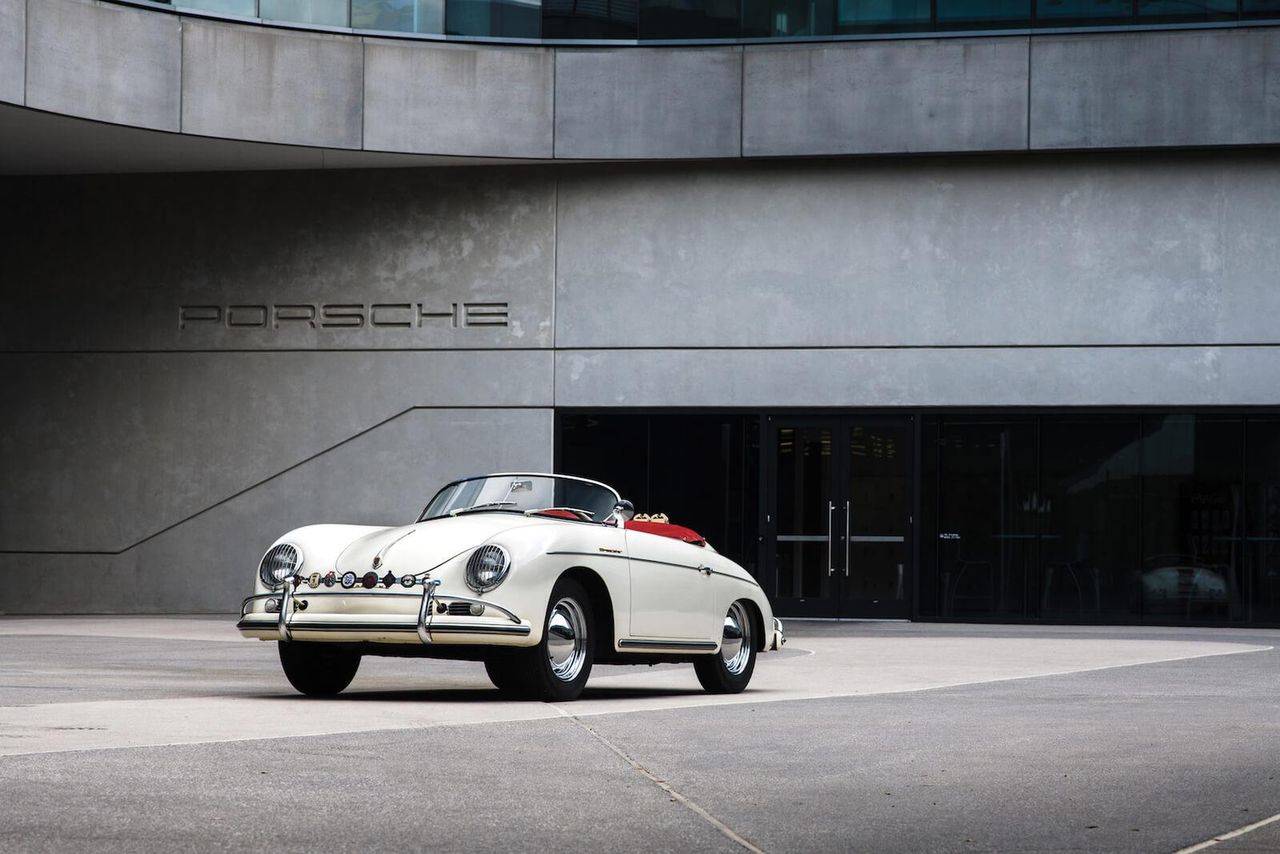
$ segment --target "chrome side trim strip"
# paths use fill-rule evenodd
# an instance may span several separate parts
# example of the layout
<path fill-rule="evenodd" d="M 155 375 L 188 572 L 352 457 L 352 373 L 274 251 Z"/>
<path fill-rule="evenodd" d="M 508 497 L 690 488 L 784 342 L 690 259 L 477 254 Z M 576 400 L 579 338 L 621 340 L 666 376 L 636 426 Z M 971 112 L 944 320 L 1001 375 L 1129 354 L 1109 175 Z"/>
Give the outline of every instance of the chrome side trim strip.
<path fill-rule="evenodd" d="M 684 650 L 703 650 L 714 651 L 717 647 L 717 643 L 713 641 L 683 641 L 660 639 L 623 639 L 618 642 L 619 647 L 630 648 L 638 647 L 651 648 L 664 648 Z"/>
<path fill-rule="evenodd" d="M 626 559 L 635 562 L 647 563 L 666 566 L 694 571 L 705 572 L 707 568 L 700 566 L 694 566 L 664 561 L 636 557 L 623 554 L 612 554 L 605 552 L 590 552 L 555 550 L 546 552 L 549 555 L 559 555 L 593 557 L 604 557 Z M 739 581 L 744 581 L 760 588 L 759 582 L 750 577 L 744 579 L 738 576 L 712 569 L 709 574 L 717 575 Z"/>

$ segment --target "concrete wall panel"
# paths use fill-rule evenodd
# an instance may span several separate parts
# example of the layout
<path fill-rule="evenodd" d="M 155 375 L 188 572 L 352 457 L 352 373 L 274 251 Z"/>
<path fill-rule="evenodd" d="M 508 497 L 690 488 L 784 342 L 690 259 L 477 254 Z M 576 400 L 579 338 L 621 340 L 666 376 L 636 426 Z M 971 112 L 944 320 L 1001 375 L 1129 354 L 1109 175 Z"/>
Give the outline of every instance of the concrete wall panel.
<path fill-rule="evenodd" d="M 364 148 L 375 150 L 500 157 L 551 158 L 552 144 L 554 55 L 550 49 L 461 46 L 428 46 L 402 42 L 367 40 L 365 50 L 364 93 Z"/>
<path fill-rule="evenodd" d="M 561 159 L 632 159 L 738 157 L 741 150 L 741 49 L 735 48 L 561 49 L 557 52 L 555 79 L 556 104 L 555 155 Z"/>
<path fill-rule="evenodd" d="M 557 344 L 562 347 L 1015 346 L 1246 343 L 1276 340 L 1263 319 L 1280 311 L 1272 270 L 1280 267 L 1280 248 L 1266 209 L 1280 191 L 1280 164 L 1267 154 L 1243 152 L 1212 157 L 1178 155 L 1156 160 L 1122 155 L 1007 161 L 948 160 L 872 161 L 757 167 L 675 168 L 656 173 L 612 169 L 577 172 L 562 179 L 559 197 Z"/>
<path fill-rule="evenodd" d="M 765 354 L 750 350 L 646 351 L 638 362 L 636 354 L 623 351 L 560 351 L 556 357 L 556 404 L 565 407 L 799 407 L 1160 406 L 1275 405 L 1280 402 L 1280 345 L 1248 348 L 1025 348 L 782 350 Z"/>
<path fill-rule="evenodd" d="M 415 407 L 498 406 L 548 406 L 551 402 L 551 358 L 549 352 L 288 353 L 0 355 L 0 372 L 8 379 L 6 392 L 23 403 L 5 422 L 0 468 L 0 550 L 118 551 Z M 431 442 L 424 440 L 419 449 L 428 453 Z"/>
<path fill-rule="evenodd" d="M 0 100 L 23 105 L 25 98 L 26 28 L 26 0 L 0 0 Z"/>
<path fill-rule="evenodd" d="M 1032 44 L 1030 139 L 1032 149 L 1230 145 L 1276 143 L 1280 138 L 1280 104 L 1274 94 L 1280 86 L 1280 31 L 1271 28 L 1037 37 Z"/>
<path fill-rule="evenodd" d="M 15 181 L 8 198 L 23 200 L 0 211 L 0 226 L 11 240 L 8 292 L 22 295 L 14 310 L 0 313 L 0 338 L 13 350 L 141 350 L 545 347 L 551 344 L 555 190 L 550 177 L 526 172 L 454 170 L 336 172 L 321 179 L 314 173 L 293 173 L 90 179 L 69 182 Z M 362 316 L 331 321 L 359 326 L 326 326 L 325 311 L 354 311 Z"/>
<path fill-rule="evenodd" d="M 1026 37 L 1002 38 L 922 40 L 754 47 L 746 48 L 744 62 L 743 155 L 757 156 L 1018 150 L 1027 147 L 1026 117 L 1028 62 Z"/>
<path fill-rule="evenodd" d="M 424 410 L 413 411 L 304 464 L 154 539 L 118 555 L 0 555 L 0 613 L 40 613 L 91 610 L 95 612 L 236 612 L 242 597 L 249 595 L 254 571 L 264 551 L 275 538 L 295 527 L 324 521 L 398 525 L 413 520 L 436 489 L 450 478 L 485 471 L 551 468 L 552 420 L 551 410 Z"/>
<path fill-rule="evenodd" d="M 188 133 L 282 143 L 339 148 L 361 148 L 362 133 L 362 41 L 353 37 L 224 24 L 188 18 L 183 19 L 182 130 Z"/>
<path fill-rule="evenodd" d="M 179 130 L 181 65 L 181 20 L 176 16 L 86 0 L 42 0 L 28 4 L 26 104 L 35 108 L 113 123 L 170 131 Z"/>

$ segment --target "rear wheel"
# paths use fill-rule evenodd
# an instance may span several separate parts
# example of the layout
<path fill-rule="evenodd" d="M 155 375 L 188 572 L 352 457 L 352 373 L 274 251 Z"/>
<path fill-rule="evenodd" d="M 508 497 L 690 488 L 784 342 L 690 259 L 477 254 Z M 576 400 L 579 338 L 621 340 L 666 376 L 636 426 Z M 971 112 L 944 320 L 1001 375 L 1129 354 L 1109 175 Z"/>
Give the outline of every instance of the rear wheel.
<path fill-rule="evenodd" d="M 576 699 L 582 692 L 592 669 L 595 624 L 590 601 L 585 591 L 579 583 L 569 578 L 561 578 L 553 587 L 545 617 L 543 636 L 538 645 L 527 650 L 520 650 L 511 656 L 513 678 L 518 684 L 519 693 L 530 698 L 548 701 L 564 701 Z"/>
<path fill-rule="evenodd" d="M 291 641 L 287 642 L 281 641 L 278 646 L 281 665 L 288 680 L 295 689 L 307 696 L 333 696 L 345 689 L 352 681 L 360 663 L 360 654 L 321 643 Z"/>
<path fill-rule="evenodd" d="M 703 688 L 710 693 L 737 693 L 744 690 L 752 677 L 756 656 L 756 647 L 751 616 L 742 600 L 731 604 L 723 622 L 720 652 L 716 655 L 702 656 L 695 661 L 695 672 Z"/>

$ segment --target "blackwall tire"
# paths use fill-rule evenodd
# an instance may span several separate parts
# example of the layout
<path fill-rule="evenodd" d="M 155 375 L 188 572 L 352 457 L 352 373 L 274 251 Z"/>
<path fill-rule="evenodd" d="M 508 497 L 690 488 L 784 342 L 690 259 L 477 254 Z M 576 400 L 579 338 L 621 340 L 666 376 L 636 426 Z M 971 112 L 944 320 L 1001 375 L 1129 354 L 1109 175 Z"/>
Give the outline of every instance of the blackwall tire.
<path fill-rule="evenodd" d="M 361 655 L 321 643 L 315 643 L 292 641 L 286 642 L 280 641 L 278 646 L 281 665 L 290 684 L 301 693 L 308 696 L 333 696 L 338 694 L 351 683 L 359 667 Z"/>
<path fill-rule="evenodd" d="M 695 662 L 695 671 L 700 683 L 707 692 L 718 694 L 739 693 L 747 687 L 753 674 L 757 651 L 755 628 L 749 606 L 740 600 L 731 604 L 723 623 L 720 653 L 699 657 Z"/>
<path fill-rule="evenodd" d="M 526 695 L 528 690 L 520 676 L 519 664 L 512 656 L 496 656 L 485 661 L 486 672 L 493 685 L 504 695 L 511 697 L 520 697 Z"/>
<path fill-rule="evenodd" d="M 590 600 L 582 586 L 572 579 L 562 577 L 553 588 L 544 618 L 543 638 L 536 646 L 517 654 L 513 659 L 518 662 L 516 677 L 521 683 L 521 693 L 531 698 L 551 702 L 571 701 L 580 695 L 589 677 L 594 658 L 595 624 Z"/>

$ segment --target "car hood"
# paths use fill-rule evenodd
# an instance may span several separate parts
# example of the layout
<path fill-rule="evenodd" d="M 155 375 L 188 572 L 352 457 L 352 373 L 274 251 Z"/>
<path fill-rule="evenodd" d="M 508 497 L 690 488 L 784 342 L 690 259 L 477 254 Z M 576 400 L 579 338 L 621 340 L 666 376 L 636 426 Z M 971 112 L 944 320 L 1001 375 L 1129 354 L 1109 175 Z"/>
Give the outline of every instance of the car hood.
<path fill-rule="evenodd" d="M 336 562 L 336 570 L 339 575 L 349 571 L 361 575 L 371 571 L 381 574 L 389 571 L 396 575 L 425 572 L 468 550 L 472 549 L 503 531 L 538 523 L 523 516 L 500 512 L 482 512 L 455 517 L 443 517 L 409 525 L 375 530 L 353 541 L 342 551 Z"/>

